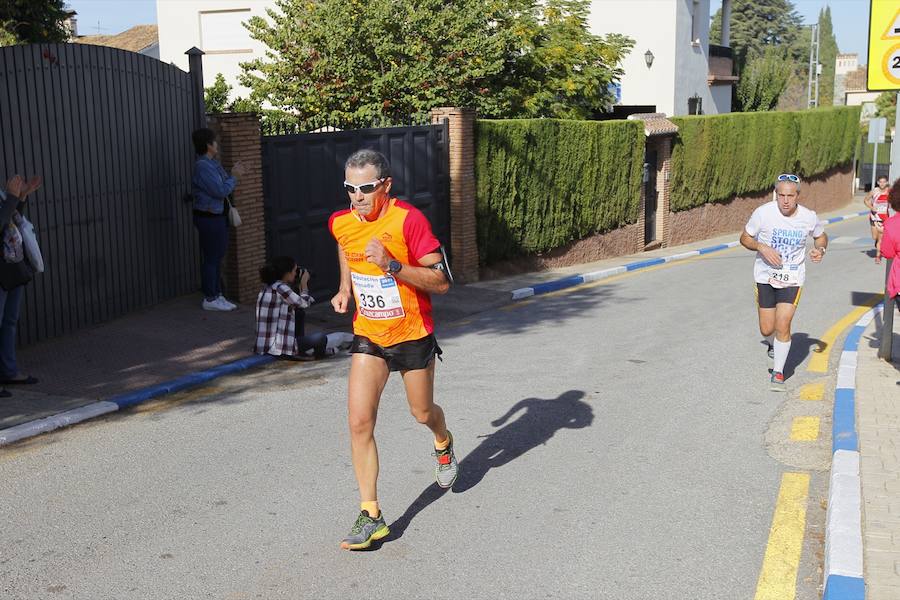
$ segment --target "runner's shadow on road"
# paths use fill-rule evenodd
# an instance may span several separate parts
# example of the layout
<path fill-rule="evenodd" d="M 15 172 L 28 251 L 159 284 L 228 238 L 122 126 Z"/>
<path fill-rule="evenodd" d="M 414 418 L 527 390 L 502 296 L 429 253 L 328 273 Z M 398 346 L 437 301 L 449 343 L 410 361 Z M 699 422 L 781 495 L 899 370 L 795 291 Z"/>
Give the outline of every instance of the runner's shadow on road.
<path fill-rule="evenodd" d="M 796 369 L 805 361 L 812 351 L 820 353 L 825 351 L 827 344 L 821 340 L 809 337 L 807 333 L 794 333 L 791 339 L 791 347 L 785 365 L 785 379 L 794 375 Z"/>
<path fill-rule="evenodd" d="M 586 395 L 583 391 L 570 390 L 553 399 L 529 398 L 519 401 L 502 416 L 491 422 L 492 426 L 501 428 L 485 436 L 483 441 L 460 461 L 460 475 L 451 490 L 455 493 L 463 493 L 480 483 L 489 471 L 505 465 L 551 439 L 561 429 L 584 429 L 593 423 L 594 416 L 592 407 L 581 399 Z M 401 538 L 408 527 L 416 516 L 448 491 L 435 484 L 430 485 L 412 502 L 403 515 L 390 525 L 391 535 L 383 541 L 388 542 Z"/>

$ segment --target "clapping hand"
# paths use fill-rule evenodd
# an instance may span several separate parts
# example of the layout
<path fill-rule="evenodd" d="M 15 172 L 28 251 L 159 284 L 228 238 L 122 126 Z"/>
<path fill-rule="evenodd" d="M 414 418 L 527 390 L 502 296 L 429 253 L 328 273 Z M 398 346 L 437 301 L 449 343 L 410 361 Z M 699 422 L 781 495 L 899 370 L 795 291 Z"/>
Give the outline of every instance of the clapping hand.
<path fill-rule="evenodd" d="M 231 175 L 238 179 L 242 178 L 246 172 L 246 167 L 243 162 L 239 161 L 232 167 Z"/>
<path fill-rule="evenodd" d="M 41 176 L 35 176 L 26 182 L 20 175 L 17 174 L 8 180 L 6 187 L 9 193 L 18 198 L 20 201 L 25 199 L 29 194 L 40 188 L 42 181 Z"/>

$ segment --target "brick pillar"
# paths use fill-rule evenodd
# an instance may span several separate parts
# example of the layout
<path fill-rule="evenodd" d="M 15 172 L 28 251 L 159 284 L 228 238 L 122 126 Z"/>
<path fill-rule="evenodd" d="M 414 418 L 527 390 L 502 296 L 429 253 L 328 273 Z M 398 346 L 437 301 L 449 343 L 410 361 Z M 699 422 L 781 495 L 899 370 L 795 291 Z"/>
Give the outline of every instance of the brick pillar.
<path fill-rule="evenodd" d="M 258 271 L 266 259 L 264 208 L 263 195 L 260 122 L 257 115 L 250 113 L 229 113 L 209 116 L 209 126 L 217 133 L 221 162 L 228 172 L 238 160 L 246 166 L 245 175 L 238 182 L 233 195 L 235 204 L 241 214 L 242 224 L 239 228 L 229 228 L 229 244 L 223 270 L 227 298 L 242 304 L 254 304 L 260 287 Z"/>
<path fill-rule="evenodd" d="M 441 124 L 445 119 L 449 120 L 449 157 L 451 232 L 451 245 L 453 258 L 451 267 L 457 281 L 464 283 L 477 281 L 479 277 L 478 253 L 475 209 L 476 193 L 474 166 L 475 156 L 475 126 L 476 111 L 471 108 L 442 107 L 433 109 L 431 113 L 432 124 Z"/>
<path fill-rule="evenodd" d="M 662 240 L 662 247 L 668 247 L 669 243 L 670 210 L 671 153 L 673 141 L 673 136 L 666 135 L 658 137 L 657 154 L 658 165 L 657 174 L 657 188 L 659 195 L 659 203 L 657 211 L 657 239 Z"/>

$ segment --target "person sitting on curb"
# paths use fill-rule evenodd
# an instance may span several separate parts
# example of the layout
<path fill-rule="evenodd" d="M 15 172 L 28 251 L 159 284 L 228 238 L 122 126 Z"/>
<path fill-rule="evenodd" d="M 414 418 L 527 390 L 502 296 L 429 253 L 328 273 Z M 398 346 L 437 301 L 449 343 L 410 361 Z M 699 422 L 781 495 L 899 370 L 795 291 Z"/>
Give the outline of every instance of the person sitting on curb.
<path fill-rule="evenodd" d="M 290 257 L 280 256 L 274 258 L 260 269 L 260 277 L 264 286 L 258 296 L 256 307 L 257 339 L 254 352 L 258 354 L 268 354 L 286 359 L 302 360 L 311 348 L 314 352 L 314 358 L 325 357 L 327 340 L 325 334 L 319 333 L 305 335 L 305 309 L 315 301 L 308 291 L 309 271 L 298 268 L 296 262 Z M 291 287 L 299 277 L 300 294 L 296 293 Z"/>

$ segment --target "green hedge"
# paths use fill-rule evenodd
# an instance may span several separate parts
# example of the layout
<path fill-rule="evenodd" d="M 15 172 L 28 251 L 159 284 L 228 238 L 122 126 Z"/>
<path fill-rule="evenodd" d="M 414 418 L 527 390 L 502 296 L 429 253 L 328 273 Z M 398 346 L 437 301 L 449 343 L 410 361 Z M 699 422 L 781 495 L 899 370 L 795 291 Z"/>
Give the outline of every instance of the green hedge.
<path fill-rule="evenodd" d="M 674 211 L 686 210 L 711 202 L 721 202 L 736 196 L 762 191 L 771 186 L 775 177 L 782 172 L 792 172 L 804 177 L 814 176 L 852 161 L 860 130 L 860 107 L 840 107 L 791 112 L 765 112 L 673 118 L 679 129 L 672 156 L 671 207 Z"/>
<path fill-rule="evenodd" d="M 611 121 L 603 122 L 538 119 L 496 121 L 480 120 L 476 122 L 476 142 L 477 230 L 481 264 L 522 255 L 543 252 L 599 232 L 612 230 L 638 220 L 641 179 L 645 140 L 642 123 L 631 121 Z"/>

